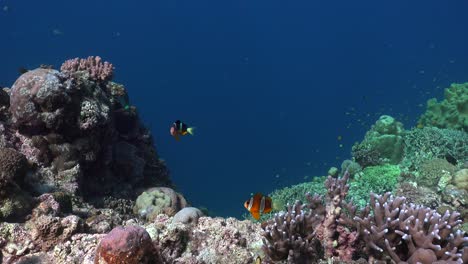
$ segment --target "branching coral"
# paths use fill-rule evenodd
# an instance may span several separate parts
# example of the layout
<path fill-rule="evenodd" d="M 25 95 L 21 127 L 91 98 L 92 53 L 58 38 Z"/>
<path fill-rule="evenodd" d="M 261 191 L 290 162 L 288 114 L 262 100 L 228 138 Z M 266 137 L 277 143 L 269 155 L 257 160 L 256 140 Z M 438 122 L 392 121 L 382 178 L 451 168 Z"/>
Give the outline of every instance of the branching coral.
<path fill-rule="evenodd" d="M 405 151 L 405 156 L 402 162 L 403 166 L 406 167 L 412 171 L 417 171 L 423 162 L 436 158 L 440 158 L 444 159 L 451 158 L 457 161 L 461 165 L 468 156 L 468 133 L 461 131 L 446 129 L 442 129 L 434 127 L 425 127 L 421 129 L 416 128 L 409 131 L 404 135 Z"/>
<path fill-rule="evenodd" d="M 389 192 L 382 196 L 371 194 L 371 207 L 374 213 L 363 218 L 355 217 L 360 234 L 366 243 L 366 252 L 369 254 L 371 263 L 374 259 L 383 260 L 385 256 L 388 256 L 397 263 L 432 263 L 438 261 L 442 261 L 458 263 L 463 263 L 462 256 L 464 249 L 464 243 L 468 241 L 464 236 L 463 232 L 455 229 L 461 222 L 458 212 L 447 212 L 443 215 L 438 214 L 437 211 L 421 206 L 405 203 L 405 198 L 401 197 L 392 197 Z"/>
<path fill-rule="evenodd" d="M 406 199 L 402 197 L 393 198 L 390 193 L 380 196 L 371 193 L 371 203 L 357 216 L 355 207 L 351 202 L 346 204 L 345 200 L 349 187 L 347 183 L 349 173 L 345 172 L 343 178 L 339 179 L 329 177 L 325 183 L 327 190 L 325 197 L 307 195 L 308 205 L 297 202 L 292 206 L 288 206 L 287 211 L 276 214 L 274 219 L 265 222 L 262 226 L 264 230 L 264 244 L 263 249 L 267 256 L 267 261 L 277 261 L 286 260 L 290 263 L 316 263 L 319 258 L 336 259 L 349 262 L 357 253 L 361 253 L 361 247 L 365 242 L 365 253 L 370 256 L 370 262 L 390 258 L 397 263 L 433 263 L 439 261 L 446 263 L 461 263 L 468 260 L 468 250 L 464 250 L 467 239 L 462 231 L 456 230 L 460 223 L 458 212 L 447 212 L 442 216 L 432 209 L 412 204 L 406 204 Z"/>
<path fill-rule="evenodd" d="M 301 202 L 296 202 L 293 206 L 289 205 L 287 212 L 282 212 L 275 215 L 275 218 L 269 221 L 264 224 L 264 244 L 263 248 L 267 256 L 273 261 L 284 260 L 288 259 L 288 263 L 313 263 L 324 256 L 327 258 L 337 257 L 343 260 L 351 260 L 355 249 L 357 234 L 354 228 L 352 219 L 355 215 L 357 209 L 350 203 L 346 203 L 344 200 L 347 194 L 349 187 L 346 183 L 349 177 L 349 173 L 347 171 L 341 179 L 337 179 L 330 176 L 326 180 L 325 185 L 328 191 L 325 197 L 307 194 L 308 204 L 303 205 Z"/>
<path fill-rule="evenodd" d="M 88 58 L 84 59 L 77 58 L 68 60 L 63 63 L 61 67 L 61 72 L 73 72 L 84 71 L 88 72 L 90 78 L 96 81 L 110 81 L 113 76 L 113 70 L 114 68 L 112 64 L 107 61 L 103 62 L 100 56 L 89 56 Z"/>

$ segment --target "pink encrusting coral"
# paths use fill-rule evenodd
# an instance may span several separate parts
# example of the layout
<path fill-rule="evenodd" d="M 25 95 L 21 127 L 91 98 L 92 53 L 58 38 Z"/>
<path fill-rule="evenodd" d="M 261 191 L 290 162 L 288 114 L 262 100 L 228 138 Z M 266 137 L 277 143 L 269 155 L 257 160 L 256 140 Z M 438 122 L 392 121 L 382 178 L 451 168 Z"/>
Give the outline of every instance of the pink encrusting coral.
<path fill-rule="evenodd" d="M 76 58 L 65 61 L 62 65 L 60 69 L 63 72 L 72 72 L 85 71 L 89 73 L 91 79 L 98 81 L 110 81 L 113 76 L 113 70 L 114 68 L 112 64 L 106 61 L 102 61 L 102 58 L 98 56 L 90 56 L 86 59 Z"/>

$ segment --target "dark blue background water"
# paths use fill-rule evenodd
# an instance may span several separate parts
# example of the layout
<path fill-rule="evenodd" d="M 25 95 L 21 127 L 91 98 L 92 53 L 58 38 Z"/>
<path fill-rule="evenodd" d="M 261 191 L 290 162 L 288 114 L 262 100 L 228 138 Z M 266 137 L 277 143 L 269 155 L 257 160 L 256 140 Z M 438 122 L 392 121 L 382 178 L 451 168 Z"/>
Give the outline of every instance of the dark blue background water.
<path fill-rule="evenodd" d="M 60 65 L 64 59 L 99 55 L 116 66 L 116 81 L 124 83 L 130 92 L 131 100 L 152 130 L 159 153 L 167 162 L 174 181 L 187 198 L 196 206 L 206 206 L 217 214 L 239 216 L 244 210 L 242 203 L 254 192 L 271 192 L 276 188 L 304 181 L 305 176 L 324 175 L 331 165 L 339 166 L 342 160 L 349 157 L 351 145 L 362 138 L 365 132 L 381 114 L 391 114 L 403 122 L 407 128 L 414 126 L 417 116 L 423 112 L 426 100 L 431 97 L 442 97 L 443 90 L 449 83 L 468 81 L 468 0 L 386 1 L 302 1 L 252 0 L 222 1 L 218 0 L 108 1 L 36 1 L 0 0 L 0 59 L 0 85 L 11 86 L 18 75 L 17 68 L 21 66 L 32 68 L 44 64 Z M 196 136 L 177 142 L 168 134 L 169 127 L 176 118 L 198 128 Z"/>

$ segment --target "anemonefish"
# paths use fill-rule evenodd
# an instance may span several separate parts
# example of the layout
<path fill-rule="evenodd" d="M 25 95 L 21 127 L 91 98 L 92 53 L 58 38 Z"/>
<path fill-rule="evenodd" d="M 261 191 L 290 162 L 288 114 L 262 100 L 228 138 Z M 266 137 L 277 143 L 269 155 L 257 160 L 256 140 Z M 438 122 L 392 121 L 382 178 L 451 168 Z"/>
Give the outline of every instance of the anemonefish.
<path fill-rule="evenodd" d="M 176 140 L 180 140 L 180 136 L 193 135 L 194 133 L 194 127 L 187 127 L 189 126 L 179 120 L 176 120 L 172 125 L 170 129 L 170 133 Z"/>
<path fill-rule="evenodd" d="M 261 193 L 256 193 L 256 194 L 244 203 L 244 207 L 248 210 L 255 219 L 258 220 L 260 219 L 260 215 L 263 214 L 271 212 L 272 208 L 272 200 L 270 197 L 262 195 Z"/>

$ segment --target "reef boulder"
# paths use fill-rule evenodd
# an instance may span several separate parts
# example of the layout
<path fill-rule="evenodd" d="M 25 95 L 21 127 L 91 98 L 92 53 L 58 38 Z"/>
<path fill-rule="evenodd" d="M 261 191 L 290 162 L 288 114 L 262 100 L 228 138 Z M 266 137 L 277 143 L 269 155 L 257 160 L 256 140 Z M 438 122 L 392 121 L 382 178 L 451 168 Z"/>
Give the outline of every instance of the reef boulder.
<path fill-rule="evenodd" d="M 121 226 L 115 228 L 101 240 L 96 250 L 95 259 L 95 264 L 119 264 L 123 263 L 130 264 L 140 264 L 151 263 L 153 264 L 162 263 L 161 261 L 157 261 L 151 238 L 148 233 L 144 228 L 136 226 L 129 226 L 125 227 Z"/>
<path fill-rule="evenodd" d="M 163 213 L 169 216 L 174 216 L 178 211 L 187 206 L 187 203 L 185 199 L 181 194 L 174 191 L 173 189 L 165 187 L 155 187 L 147 190 L 142 193 L 137 199 L 133 210 L 134 214 L 139 216 L 147 221 L 152 222 L 156 217 L 158 215 Z"/>

